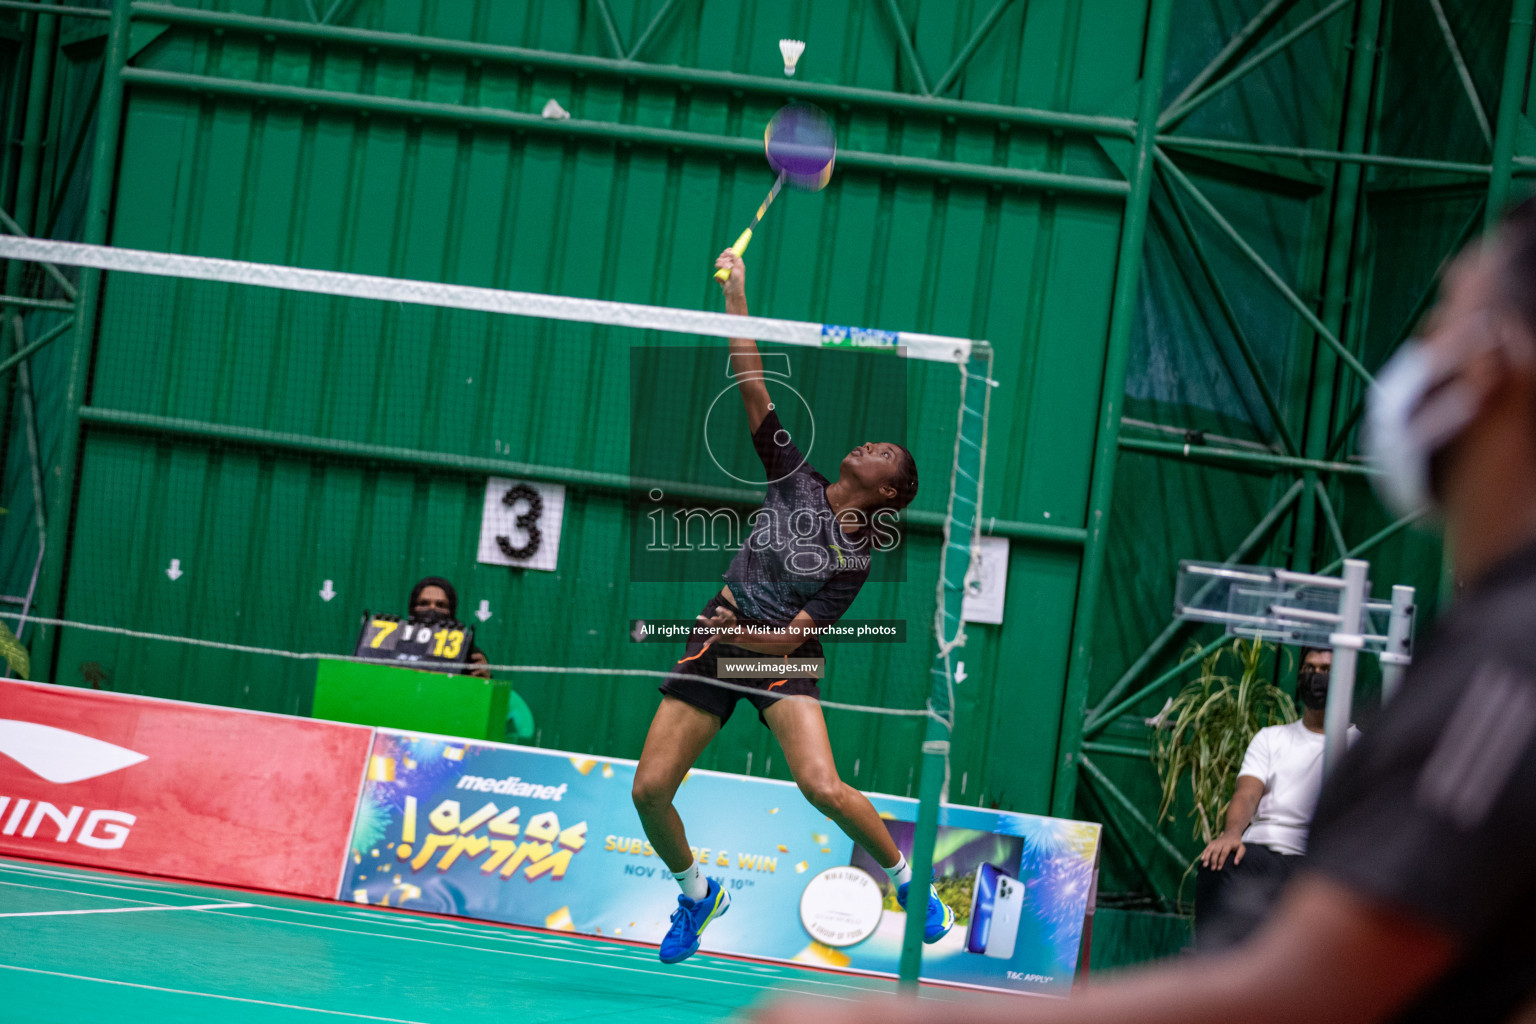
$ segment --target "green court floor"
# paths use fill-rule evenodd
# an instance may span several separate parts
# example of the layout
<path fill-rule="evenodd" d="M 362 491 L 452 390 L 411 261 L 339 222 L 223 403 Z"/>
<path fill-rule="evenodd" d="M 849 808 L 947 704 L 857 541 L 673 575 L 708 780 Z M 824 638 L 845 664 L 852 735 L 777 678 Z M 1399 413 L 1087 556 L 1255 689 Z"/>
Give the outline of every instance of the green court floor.
<path fill-rule="evenodd" d="M 835 1001 L 894 989 L 893 982 L 701 955 L 671 968 L 658 963 L 651 948 L 399 912 L 0 859 L 0 1018 L 29 1022 L 178 1021 L 264 1022 L 337 1019 L 454 1024 L 604 1021 L 662 1024 L 737 1019 L 743 1009 L 779 993 Z M 957 999 L 960 993 L 924 988 L 924 998 Z"/>

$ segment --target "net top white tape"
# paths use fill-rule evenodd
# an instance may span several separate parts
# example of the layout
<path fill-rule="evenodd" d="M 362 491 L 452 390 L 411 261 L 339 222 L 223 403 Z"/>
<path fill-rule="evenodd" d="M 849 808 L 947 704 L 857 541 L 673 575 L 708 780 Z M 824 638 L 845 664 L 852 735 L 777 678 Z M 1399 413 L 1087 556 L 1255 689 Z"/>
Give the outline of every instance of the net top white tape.
<path fill-rule="evenodd" d="M 963 365 L 983 342 L 905 331 L 892 331 L 719 313 L 421 281 L 241 261 L 0 235 L 0 258 L 290 290 L 329 295 L 719 337 L 746 337 L 761 341 L 811 347 L 841 347 L 867 349 L 902 348 L 909 358 Z"/>
<path fill-rule="evenodd" d="M 429 666 L 425 663 L 397 662 L 320 652 L 302 652 L 136 630 L 114 626 L 0 611 L 0 619 L 81 630 L 138 639 L 175 643 L 236 653 L 270 656 L 300 661 L 338 661 L 431 671 L 452 672 L 452 666 Z M 488 663 L 477 667 L 490 671 L 515 674 L 620 677 L 635 677 L 658 680 L 676 678 L 750 695 L 763 693 L 763 689 L 722 680 L 661 670 L 572 666 L 550 666 Z M 929 708 L 896 708 L 840 702 L 817 698 L 819 704 L 826 708 L 898 717 L 936 718 L 952 728 L 952 723 Z M 4 669 L 4 661 L 0 658 L 0 669 Z M 795 699 L 793 694 L 783 699 Z"/>

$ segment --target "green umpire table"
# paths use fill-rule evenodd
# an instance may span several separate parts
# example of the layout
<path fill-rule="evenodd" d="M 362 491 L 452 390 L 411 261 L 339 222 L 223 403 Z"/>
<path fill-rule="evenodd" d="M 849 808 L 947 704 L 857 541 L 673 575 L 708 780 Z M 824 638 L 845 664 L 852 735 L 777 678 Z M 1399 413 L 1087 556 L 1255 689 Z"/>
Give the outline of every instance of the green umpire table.
<path fill-rule="evenodd" d="M 508 738 L 508 705 L 514 705 L 513 731 L 519 739 L 533 732 L 531 715 L 522 699 L 513 693 L 510 682 L 382 664 L 324 660 L 318 666 L 312 713 L 314 718 L 468 738 L 498 741 Z"/>

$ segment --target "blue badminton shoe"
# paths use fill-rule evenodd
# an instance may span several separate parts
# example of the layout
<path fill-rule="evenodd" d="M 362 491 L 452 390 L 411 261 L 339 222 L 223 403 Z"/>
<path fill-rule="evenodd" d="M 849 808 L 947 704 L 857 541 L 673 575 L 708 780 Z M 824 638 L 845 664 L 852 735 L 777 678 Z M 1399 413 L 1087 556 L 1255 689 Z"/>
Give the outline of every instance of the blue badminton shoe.
<path fill-rule="evenodd" d="M 694 900 L 681 893 L 678 898 L 678 908 L 671 917 L 671 927 L 660 945 L 659 958 L 662 963 L 670 964 L 677 963 L 693 955 L 699 948 L 701 935 L 708 924 L 728 910 L 731 898 L 716 879 L 707 879 L 708 891 L 702 899 Z"/>
<path fill-rule="evenodd" d="M 950 931 L 956 921 L 953 910 L 941 900 L 935 887 L 930 883 L 928 890 L 927 910 L 923 938 L 924 943 L 931 944 L 938 942 Z M 902 908 L 906 909 L 909 883 L 904 883 L 897 888 L 897 900 Z"/>

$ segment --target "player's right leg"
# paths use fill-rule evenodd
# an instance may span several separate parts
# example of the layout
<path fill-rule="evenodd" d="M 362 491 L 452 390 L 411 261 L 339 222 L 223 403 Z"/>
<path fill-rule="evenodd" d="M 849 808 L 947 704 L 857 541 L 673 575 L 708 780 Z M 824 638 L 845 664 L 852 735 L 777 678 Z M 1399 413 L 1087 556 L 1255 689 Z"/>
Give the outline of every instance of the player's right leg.
<path fill-rule="evenodd" d="M 684 824 L 672 801 L 684 777 L 722 725 L 720 717 L 675 697 L 664 696 L 651 724 L 635 774 L 632 798 L 651 846 L 683 887 L 669 932 L 661 944 L 660 960 L 672 964 L 690 956 L 699 948 L 699 936 L 707 925 L 729 907 L 729 897 L 717 881 L 703 878 L 687 840 Z"/>
<path fill-rule="evenodd" d="M 900 906 L 907 908 L 910 872 L 885 823 L 864 794 L 841 781 L 836 768 L 820 703 L 810 696 L 788 696 L 762 708 L 763 719 L 777 738 L 793 777 L 805 797 L 870 854 L 890 874 Z M 931 883 L 926 894 L 924 941 L 931 944 L 943 939 L 955 924 L 955 912 L 943 901 Z"/>

